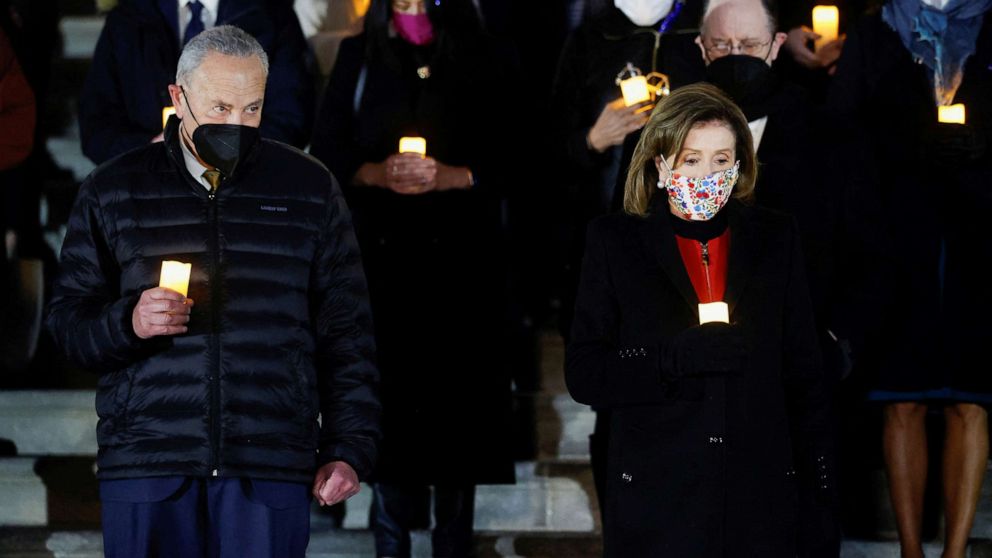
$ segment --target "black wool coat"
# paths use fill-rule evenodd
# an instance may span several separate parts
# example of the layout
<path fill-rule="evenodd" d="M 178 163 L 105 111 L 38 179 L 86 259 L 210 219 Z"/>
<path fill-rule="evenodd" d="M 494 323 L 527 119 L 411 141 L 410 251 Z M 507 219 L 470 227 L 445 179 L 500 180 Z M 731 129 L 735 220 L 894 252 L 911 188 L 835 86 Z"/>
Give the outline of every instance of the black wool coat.
<path fill-rule="evenodd" d="M 603 529 L 606 557 L 714 557 L 718 556 L 795 557 L 797 553 L 799 492 L 806 489 L 823 495 L 831 490 L 819 482 L 823 463 L 830 459 L 829 412 L 797 233 L 790 217 L 732 201 L 727 206 L 731 243 L 726 297 L 732 322 L 742 329 L 749 349 L 746 368 L 732 375 L 671 379 L 671 372 L 659 366 L 659 354 L 676 334 L 698 323 L 697 298 L 683 264 L 666 209 L 661 203 L 647 219 L 619 213 L 600 218 L 590 225 L 571 339 L 566 356 L 566 378 L 570 393 L 580 402 L 611 410 L 606 524 Z"/>
<path fill-rule="evenodd" d="M 511 483 L 514 478 L 510 428 L 511 382 L 503 357 L 505 270 L 502 239 L 501 197 L 514 151 L 512 117 L 507 113 L 515 104 L 510 72 L 497 44 L 483 38 L 447 59 L 436 55 L 444 36 L 432 47 L 416 49 L 398 37 L 388 40 L 396 61 L 368 60 L 364 33 L 342 43 L 315 130 L 311 152 L 341 177 L 354 216 L 372 299 L 382 383 L 384 430 L 381 458 L 374 477 L 381 482 L 429 484 Z M 470 167 L 477 183 L 470 189 L 403 196 L 383 188 L 352 185 L 351 179 L 362 163 L 382 161 L 395 152 L 401 136 L 424 136 L 428 155 L 447 165 Z M 422 79 L 416 71 L 425 65 L 431 68 L 430 78 Z"/>
<path fill-rule="evenodd" d="M 46 326 L 71 360 L 99 374 L 96 398 L 99 478 L 107 479 L 161 476 L 244 477 L 311 483 L 317 464 L 343 459 L 364 479 L 375 462 L 380 416 L 371 317 L 360 255 L 346 204 L 332 176 L 316 160 L 284 144 L 263 140 L 213 196 L 187 172 L 179 140 L 178 119 L 172 117 L 163 142 L 136 149 L 97 168 L 84 182 L 71 215 Z M 192 264 L 188 296 L 195 302 L 186 334 L 139 339 L 134 333 L 131 314 L 142 292 L 158 285 L 161 261 L 176 260 Z"/>
<path fill-rule="evenodd" d="M 992 335 L 992 324 L 984 317 L 992 307 L 992 292 L 987 288 L 981 264 L 992 259 L 992 237 L 988 236 L 985 218 L 992 210 L 992 150 L 987 147 L 992 134 L 992 12 L 986 13 L 974 54 L 968 59 L 954 102 L 966 104 L 968 126 L 938 125 L 936 104 L 926 65 L 916 63 L 897 35 L 877 14 L 867 17 L 849 34 L 827 102 L 834 135 L 835 158 L 826 168 L 843 197 L 844 210 L 860 209 L 856 241 L 871 248 L 870 267 L 852 267 L 845 283 L 863 283 L 876 276 L 870 296 L 862 296 L 858 308 L 866 314 L 858 321 L 873 326 L 865 332 L 864 367 L 875 375 L 874 386 L 883 390 L 908 392 L 947 387 L 979 393 L 992 393 L 992 379 L 979 364 L 986 360 L 985 346 Z M 938 146 L 939 139 L 949 133 L 965 138 L 975 147 L 968 157 L 954 156 Z"/>

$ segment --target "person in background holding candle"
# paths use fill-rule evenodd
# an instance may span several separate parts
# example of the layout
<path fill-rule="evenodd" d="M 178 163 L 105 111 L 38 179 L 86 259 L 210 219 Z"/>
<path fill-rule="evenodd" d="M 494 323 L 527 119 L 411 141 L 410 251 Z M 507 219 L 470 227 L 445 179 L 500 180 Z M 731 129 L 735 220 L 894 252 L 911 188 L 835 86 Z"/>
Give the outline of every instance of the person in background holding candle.
<path fill-rule="evenodd" d="M 944 418 L 942 469 L 945 521 L 944 558 L 964 557 L 989 456 L 987 406 L 992 403 L 992 378 L 986 368 L 988 340 L 992 338 L 987 280 L 974 266 L 992 257 L 992 243 L 981 216 L 992 212 L 989 190 L 992 174 L 992 152 L 987 147 L 992 121 L 992 0 L 892 0 L 878 13 L 868 16 L 849 35 L 832 84 L 828 107 L 836 136 L 837 152 L 826 169 L 836 171 L 835 182 L 847 203 L 865 213 L 863 236 L 876 248 L 872 257 L 848 276 L 847 283 L 874 276 L 877 285 L 861 307 L 862 348 L 855 374 L 866 374 L 873 384 L 868 400 L 883 404 L 883 447 L 890 491 L 904 558 L 922 558 L 921 529 L 926 481 L 939 476 L 928 472 L 927 409 L 941 410 Z M 967 125 L 938 123 L 937 106 L 963 102 L 967 111 Z"/>
<path fill-rule="evenodd" d="M 829 409 L 796 226 L 788 216 L 744 203 L 752 196 L 757 169 L 748 122 L 732 101 L 711 84 L 685 86 L 660 102 L 645 127 L 629 168 L 623 213 L 602 217 L 590 223 L 571 339 L 566 352 L 566 382 L 575 400 L 611 411 L 605 543 L 605 557 L 700 557 L 713 556 L 796 557 L 799 526 L 797 491 L 821 492 L 826 503 L 833 489 Z M 696 304 L 721 300 L 729 305 L 731 323 L 700 324 Z M 830 538 L 833 533 L 805 534 Z"/>
<path fill-rule="evenodd" d="M 506 161 L 521 148 L 513 133 L 531 133 L 526 126 L 515 126 L 513 110 L 524 102 L 509 53 L 482 29 L 472 0 L 372 0 L 362 34 L 342 42 L 316 126 L 311 152 L 341 178 L 354 216 L 371 293 L 381 374 L 384 416 L 381 458 L 374 474 L 372 523 L 378 557 L 409 557 L 411 528 L 422 526 L 425 497 L 433 486 L 434 513 L 433 552 L 438 558 L 471 556 L 476 485 L 514 482 L 511 415 L 511 383 L 505 359 L 505 262 L 500 211 L 503 194 L 521 168 Z M 400 137 L 425 138 L 427 155 L 398 152 Z"/>
<path fill-rule="evenodd" d="M 83 184 L 71 216 L 46 325 L 68 356 L 77 364 L 100 374 L 96 399 L 99 478 L 105 553 L 109 557 L 177 556 L 304 557 L 308 541 L 311 494 L 322 506 L 352 497 L 375 464 L 380 415 L 370 309 L 358 245 L 343 196 L 328 169 L 293 147 L 259 137 L 269 65 L 264 49 L 251 36 L 234 26 L 218 26 L 202 32 L 184 47 L 170 92 L 177 112 L 166 128 L 164 140 L 132 151 L 97 168 Z M 190 263 L 189 296 L 158 286 L 163 259 Z"/>

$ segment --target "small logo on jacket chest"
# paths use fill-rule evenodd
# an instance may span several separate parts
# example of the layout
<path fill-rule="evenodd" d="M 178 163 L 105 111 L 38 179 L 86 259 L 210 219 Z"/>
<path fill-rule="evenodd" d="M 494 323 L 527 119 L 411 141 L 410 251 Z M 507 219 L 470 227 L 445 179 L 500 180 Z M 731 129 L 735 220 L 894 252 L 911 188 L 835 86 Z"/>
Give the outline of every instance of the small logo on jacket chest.
<path fill-rule="evenodd" d="M 259 209 L 262 211 L 268 212 L 283 213 L 288 212 L 288 208 L 284 206 L 264 205 L 260 205 Z"/>

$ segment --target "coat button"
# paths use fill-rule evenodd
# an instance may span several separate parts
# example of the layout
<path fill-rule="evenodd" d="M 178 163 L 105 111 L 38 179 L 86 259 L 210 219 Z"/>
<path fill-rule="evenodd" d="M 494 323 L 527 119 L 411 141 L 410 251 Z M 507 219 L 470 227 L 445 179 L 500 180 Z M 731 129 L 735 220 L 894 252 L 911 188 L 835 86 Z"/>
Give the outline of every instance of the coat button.
<path fill-rule="evenodd" d="M 633 477 L 628 473 L 622 473 L 621 477 L 623 481 L 628 483 L 632 481 Z"/>
<path fill-rule="evenodd" d="M 709 436 L 709 443 L 714 444 L 722 444 L 724 440 L 723 439 L 722 437 L 711 436 L 710 438 Z"/>

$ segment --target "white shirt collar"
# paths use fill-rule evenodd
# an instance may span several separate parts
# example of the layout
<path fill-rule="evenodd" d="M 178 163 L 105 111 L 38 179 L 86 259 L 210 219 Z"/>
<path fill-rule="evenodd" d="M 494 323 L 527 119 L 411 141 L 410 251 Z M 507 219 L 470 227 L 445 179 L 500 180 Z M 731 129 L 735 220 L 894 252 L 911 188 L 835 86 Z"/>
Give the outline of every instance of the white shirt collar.
<path fill-rule="evenodd" d="M 758 150 L 769 118 L 765 116 L 750 122 L 748 124 L 752 134 L 753 142 L 753 146 L 756 153 Z"/>
<path fill-rule="evenodd" d="M 181 130 L 177 131 L 180 135 L 179 140 L 181 147 L 186 168 L 190 175 L 209 191 L 212 188 L 208 181 L 203 177 L 203 173 L 208 170 L 196 157 L 187 146 L 182 134 Z"/>

